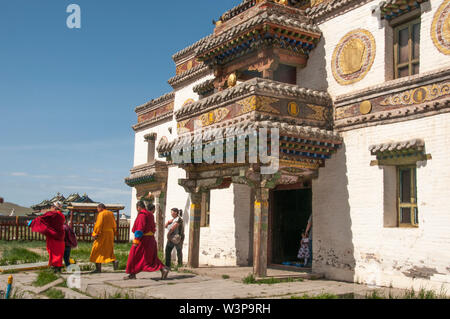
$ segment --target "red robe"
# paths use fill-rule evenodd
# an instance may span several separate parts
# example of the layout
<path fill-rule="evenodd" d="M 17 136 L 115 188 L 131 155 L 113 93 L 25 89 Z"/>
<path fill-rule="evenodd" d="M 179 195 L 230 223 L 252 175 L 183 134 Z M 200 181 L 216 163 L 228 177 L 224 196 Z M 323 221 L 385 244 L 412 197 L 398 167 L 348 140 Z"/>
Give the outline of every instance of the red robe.
<path fill-rule="evenodd" d="M 136 274 L 140 272 L 155 272 L 165 267 L 157 255 L 157 244 L 154 236 L 145 236 L 145 235 L 134 242 L 139 242 L 136 248 L 134 243 L 130 251 L 126 271 L 127 274 Z M 144 234 L 151 232 L 154 234 L 156 230 L 155 222 L 153 213 L 146 210 L 141 210 L 136 219 L 133 227 L 132 232 L 140 231 Z"/>
<path fill-rule="evenodd" d="M 64 215 L 59 211 L 50 211 L 41 216 L 36 218 L 32 222 L 30 226 L 33 232 L 38 232 L 46 236 L 47 250 L 49 254 L 49 266 L 58 267 L 62 267 L 62 264 L 65 247 L 64 237 L 65 237 L 64 225 L 65 219 Z"/>

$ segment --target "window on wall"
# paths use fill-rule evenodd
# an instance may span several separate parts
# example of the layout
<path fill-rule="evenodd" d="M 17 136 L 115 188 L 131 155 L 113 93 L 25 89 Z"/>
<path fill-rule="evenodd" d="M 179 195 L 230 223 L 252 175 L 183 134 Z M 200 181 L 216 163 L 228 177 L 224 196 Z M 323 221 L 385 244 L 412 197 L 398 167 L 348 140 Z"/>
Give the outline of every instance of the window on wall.
<path fill-rule="evenodd" d="M 202 193 L 201 217 L 200 226 L 201 227 L 209 227 L 210 225 L 210 191 Z"/>
<path fill-rule="evenodd" d="M 412 75 L 418 74 L 420 65 L 420 17 L 399 25 L 394 28 L 394 72 L 395 78 L 399 78 Z"/>
<path fill-rule="evenodd" d="M 419 222 L 418 219 L 417 194 L 416 177 L 416 166 L 407 166 L 405 167 L 397 167 L 398 195 L 398 222 L 400 227 L 418 227 Z"/>
<path fill-rule="evenodd" d="M 297 79 L 297 71 L 296 67 L 288 65 L 282 64 L 280 64 L 276 70 L 274 72 L 274 80 L 277 81 L 290 84 L 296 85 Z"/>

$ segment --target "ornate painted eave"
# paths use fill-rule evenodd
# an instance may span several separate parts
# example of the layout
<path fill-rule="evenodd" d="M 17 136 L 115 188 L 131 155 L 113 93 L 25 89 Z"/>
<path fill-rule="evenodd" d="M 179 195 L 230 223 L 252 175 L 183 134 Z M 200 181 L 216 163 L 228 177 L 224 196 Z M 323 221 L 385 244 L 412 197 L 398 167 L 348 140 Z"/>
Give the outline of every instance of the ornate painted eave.
<path fill-rule="evenodd" d="M 321 36 L 321 31 L 315 26 L 310 23 L 305 16 L 306 21 L 286 15 L 275 8 L 268 8 L 259 12 L 257 16 L 251 18 L 247 21 L 237 25 L 222 33 L 210 39 L 202 45 L 196 50 L 196 55 L 199 60 L 209 65 L 222 64 L 227 63 L 231 57 L 240 56 L 242 52 L 252 51 L 263 45 L 271 45 L 300 52 L 306 54 L 315 47 Z"/>
<path fill-rule="evenodd" d="M 225 12 L 219 19 L 219 23 L 225 23 L 252 8 L 264 1 L 258 0 L 244 0 L 244 1 L 231 9 Z M 307 6 L 310 0 L 287 0 L 285 4 L 282 4 L 283 0 L 266 0 L 266 2 L 271 3 L 275 3 L 291 6 L 295 8 L 299 8 Z"/>
<path fill-rule="evenodd" d="M 129 177 L 125 178 L 125 182 L 128 186 L 133 187 L 144 184 L 148 184 L 152 183 L 159 182 L 164 179 L 167 175 L 167 163 L 159 161 L 156 161 L 152 163 L 148 163 L 141 165 L 135 167 L 130 170 L 131 174 Z"/>
<path fill-rule="evenodd" d="M 409 12 L 415 9 L 420 8 L 420 4 L 429 0 L 387 0 L 381 2 L 379 6 L 380 6 L 381 18 L 388 20 L 390 20 L 401 15 Z"/>
<path fill-rule="evenodd" d="M 208 80 L 207 80 L 193 87 L 193 92 L 194 92 L 202 96 L 209 95 L 212 93 L 214 93 L 214 88 L 215 90 L 214 83 L 215 79 L 213 78 Z"/>
<path fill-rule="evenodd" d="M 208 35 L 193 44 L 178 52 L 173 55 L 172 58 L 176 64 L 182 60 L 194 55 L 196 49 L 210 39 L 213 35 Z"/>
<path fill-rule="evenodd" d="M 432 159 L 431 154 L 425 154 L 425 142 L 421 139 L 412 139 L 412 140 L 397 142 L 390 142 L 370 146 L 369 149 L 372 155 L 376 156 L 377 160 L 371 162 L 371 166 L 379 165 L 383 165 L 387 166 L 392 165 L 400 165 L 415 164 L 419 161 L 423 161 Z"/>
<path fill-rule="evenodd" d="M 171 92 L 160 97 L 152 100 L 147 103 L 137 107 L 135 110 L 138 116 L 138 123 L 132 126 L 135 131 L 149 127 L 158 122 L 167 120 L 171 119 L 173 115 L 174 103 L 174 92 Z"/>
<path fill-rule="evenodd" d="M 341 131 L 376 125 L 391 123 L 444 113 L 450 112 L 450 71 L 446 68 L 399 79 L 388 81 L 381 84 L 348 94 L 336 97 L 335 102 L 335 128 Z"/>
<path fill-rule="evenodd" d="M 281 143 L 282 153 L 282 159 L 290 159 L 289 155 L 296 156 L 308 156 L 325 159 L 329 155 L 317 156 L 312 155 L 316 151 L 315 146 L 318 148 L 322 147 L 327 148 L 330 154 L 332 149 L 337 149 L 342 143 L 342 137 L 336 132 L 313 127 L 297 125 L 291 125 L 285 122 L 269 121 L 264 121 L 262 116 L 246 116 L 245 118 L 241 118 L 241 122 L 236 124 L 226 123 L 228 125 L 213 125 L 202 130 L 201 134 L 198 132 L 185 134 L 170 142 L 162 143 L 158 146 L 157 151 L 161 156 L 168 157 L 173 149 L 181 149 L 188 145 L 202 143 L 203 145 L 215 139 L 216 136 L 230 137 L 235 136 L 237 137 L 244 132 L 250 132 L 254 133 L 261 129 L 267 129 L 278 128 L 280 133 L 280 140 L 286 144 L 284 147 Z M 307 150 L 311 147 L 309 154 L 302 154 L 302 148 Z M 296 149 L 296 143 L 302 143 L 302 147 Z"/>
<path fill-rule="evenodd" d="M 424 150 L 425 144 L 424 140 L 420 139 L 413 139 L 408 141 L 396 142 L 384 143 L 370 146 L 369 149 L 372 155 L 379 155 L 392 153 L 397 152 L 402 152 L 411 150 L 420 151 Z"/>
<path fill-rule="evenodd" d="M 154 125 L 157 123 L 164 121 L 168 121 L 172 119 L 173 117 L 173 111 L 169 111 L 171 112 L 164 113 L 160 115 L 158 115 L 152 118 L 139 123 L 132 126 L 133 131 L 138 131 L 144 129 L 145 129 Z"/>
<path fill-rule="evenodd" d="M 248 10 L 256 5 L 258 1 L 256 0 L 244 0 L 244 1 L 231 9 L 227 11 L 220 17 L 219 21 L 223 23 L 235 17 Z"/>
<path fill-rule="evenodd" d="M 202 77 L 207 75 L 208 74 L 212 73 L 211 69 L 208 66 L 201 64 L 187 71 L 175 76 L 168 80 L 168 83 L 175 89 L 181 86 L 187 82 L 191 82 Z"/>
<path fill-rule="evenodd" d="M 257 94 L 266 94 L 280 96 L 280 95 L 294 98 L 299 98 L 310 103 L 325 104 L 331 104 L 331 98 L 327 92 L 318 91 L 302 88 L 298 86 L 279 82 L 267 79 L 258 78 L 254 78 L 231 88 L 219 92 L 193 103 L 186 105 L 174 113 L 178 121 L 199 113 L 207 111 L 210 107 L 215 107 L 227 102 L 250 95 Z"/>
<path fill-rule="evenodd" d="M 165 94 L 158 98 L 152 100 L 146 103 L 135 108 L 135 113 L 139 114 L 152 110 L 161 106 L 162 105 L 166 104 L 169 102 L 173 101 L 175 96 L 174 92 L 170 92 L 170 93 Z"/>
<path fill-rule="evenodd" d="M 374 0 L 324 0 L 316 5 L 312 6 L 306 10 L 306 15 L 311 18 L 315 21 L 319 23 L 324 21 L 324 20 L 332 18 L 341 14 L 344 12 L 352 10 Z"/>

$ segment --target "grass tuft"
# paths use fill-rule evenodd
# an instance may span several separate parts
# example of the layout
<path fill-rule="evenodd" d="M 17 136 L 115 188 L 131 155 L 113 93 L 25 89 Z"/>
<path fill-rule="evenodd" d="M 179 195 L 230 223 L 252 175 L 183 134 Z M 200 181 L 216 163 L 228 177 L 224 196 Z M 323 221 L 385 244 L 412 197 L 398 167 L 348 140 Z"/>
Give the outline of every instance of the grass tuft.
<path fill-rule="evenodd" d="M 59 277 L 59 276 L 54 273 L 53 270 L 49 269 L 44 269 L 46 270 L 40 270 L 36 279 L 33 283 L 33 285 L 37 287 L 41 287 L 46 285 L 60 278 Z"/>
<path fill-rule="evenodd" d="M 267 284 L 269 285 L 281 283 L 298 282 L 303 282 L 303 279 L 299 278 L 268 278 L 264 279 L 256 280 L 252 273 L 250 274 L 241 281 L 245 284 Z"/>
<path fill-rule="evenodd" d="M 57 289 L 53 289 L 53 288 L 45 292 L 45 295 L 51 299 L 63 299 L 65 298 L 65 294 L 61 291 Z"/>

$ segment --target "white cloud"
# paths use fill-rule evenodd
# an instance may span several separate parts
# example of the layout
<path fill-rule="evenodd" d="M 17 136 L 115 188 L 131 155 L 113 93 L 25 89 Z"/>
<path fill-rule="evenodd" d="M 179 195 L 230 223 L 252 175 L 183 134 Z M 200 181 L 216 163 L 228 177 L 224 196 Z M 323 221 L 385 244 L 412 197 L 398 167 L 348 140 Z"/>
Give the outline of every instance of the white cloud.
<path fill-rule="evenodd" d="M 13 172 L 9 175 L 17 177 L 21 177 L 28 176 L 28 174 L 24 172 Z"/>

